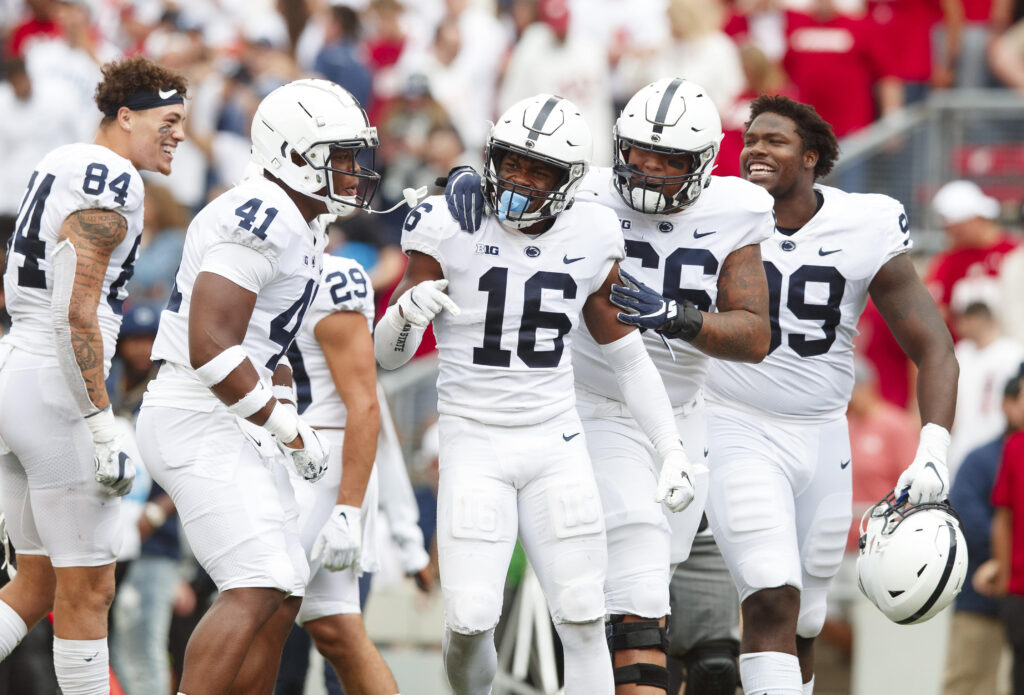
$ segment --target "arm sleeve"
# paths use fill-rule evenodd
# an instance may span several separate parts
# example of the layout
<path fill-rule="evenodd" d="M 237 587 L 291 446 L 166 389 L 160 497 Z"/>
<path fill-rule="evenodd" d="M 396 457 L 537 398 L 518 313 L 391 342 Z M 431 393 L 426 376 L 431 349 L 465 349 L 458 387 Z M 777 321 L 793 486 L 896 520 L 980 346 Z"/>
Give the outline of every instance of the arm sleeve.
<path fill-rule="evenodd" d="M 264 253 L 250 247 L 230 242 L 221 242 L 210 247 L 204 254 L 200 272 L 210 272 L 221 276 L 248 291 L 257 293 L 273 279 L 275 274 L 275 266 Z"/>
<path fill-rule="evenodd" d="M 398 305 L 394 304 L 387 309 L 374 331 L 374 351 L 378 364 L 384 369 L 393 370 L 407 363 L 415 353 L 421 342 L 426 328 L 414 326 L 405 320 L 400 313 Z"/>
<path fill-rule="evenodd" d="M 612 367 L 626 403 L 636 420 L 653 444 L 659 455 L 664 458 L 670 450 L 682 448 L 670 401 L 660 376 L 647 352 L 639 331 L 633 331 L 623 337 L 600 347 L 607 363 Z"/>

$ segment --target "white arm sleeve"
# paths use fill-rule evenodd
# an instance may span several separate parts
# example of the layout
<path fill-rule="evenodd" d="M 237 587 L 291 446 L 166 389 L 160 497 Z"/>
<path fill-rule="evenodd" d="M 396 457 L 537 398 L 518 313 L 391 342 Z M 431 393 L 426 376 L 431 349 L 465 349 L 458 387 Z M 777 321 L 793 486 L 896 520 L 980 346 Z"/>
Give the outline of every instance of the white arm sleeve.
<path fill-rule="evenodd" d="M 682 448 L 670 401 L 660 376 L 647 352 L 639 331 L 633 331 L 623 337 L 600 347 L 606 362 L 612 367 L 626 404 L 639 424 L 653 444 L 659 455 L 664 458 L 670 450 Z"/>
<path fill-rule="evenodd" d="M 401 315 L 397 303 L 389 307 L 380 321 L 374 329 L 374 350 L 377 361 L 383 369 L 393 370 L 405 364 L 415 353 L 421 343 L 425 328 L 414 326 L 406 321 Z"/>

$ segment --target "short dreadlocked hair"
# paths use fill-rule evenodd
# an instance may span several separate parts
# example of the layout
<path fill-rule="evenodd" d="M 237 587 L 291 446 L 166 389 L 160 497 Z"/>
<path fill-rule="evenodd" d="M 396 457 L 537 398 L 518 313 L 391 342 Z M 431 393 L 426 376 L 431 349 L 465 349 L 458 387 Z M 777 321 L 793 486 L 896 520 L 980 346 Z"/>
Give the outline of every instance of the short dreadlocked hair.
<path fill-rule="evenodd" d="M 781 95 L 761 95 L 751 103 L 750 120 L 745 123 L 744 130 L 748 129 L 753 121 L 763 113 L 773 113 L 788 118 L 794 122 L 796 130 L 802 141 L 805 152 L 812 150 L 818 152 L 818 160 L 815 166 L 815 179 L 827 176 L 831 171 L 839 155 L 839 146 L 831 125 L 822 118 L 811 105 L 802 103 Z"/>
<path fill-rule="evenodd" d="M 149 92 L 156 93 L 162 90 L 176 90 L 185 98 L 187 90 L 187 81 L 185 77 L 174 71 L 159 65 L 144 57 L 135 57 L 107 63 L 101 67 L 103 78 L 96 88 L 94 99 L 101 112 L 106 113 L 114 111 L 131 95 L 137 92 Z M 115 117 L 106 115 L 104 122 Z"/>

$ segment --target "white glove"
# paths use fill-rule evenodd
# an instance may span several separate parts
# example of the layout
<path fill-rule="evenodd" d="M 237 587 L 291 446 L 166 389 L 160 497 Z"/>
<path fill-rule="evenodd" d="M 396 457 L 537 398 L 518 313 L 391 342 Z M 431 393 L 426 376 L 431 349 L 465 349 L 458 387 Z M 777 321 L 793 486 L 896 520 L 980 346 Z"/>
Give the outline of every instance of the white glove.
<path fill-rule="evenodd" d="M 319 533 L 314 543 L 310 561 L 320 560 L 323 567 L 331 571 L 337 571 L 356 566 L 360 558 L 361 548 L 361 508 L 345 505 L 335 505 L 330 517 Z"/>
<path fill-rule="evenodd" d="M 666 454 L 663 460 L 655 497 L 655 502 L 662 502 L 671 512 L 682 512 L 695 498 L 693 466 L 683 449 L 673 449 Z"/>
<path fill-rule="evenodd" d="M 290 448 L 286 444 L 294 441 L 294 437 L 287 442 L 282 442 L 280 438 L 276 438 L 278 448 L 290 458 L 297 473 L 307 481 L 314 482 L 320 479 L 326 472 L 328 465 L 329 444 L 321 440 L 317 432 L 299 418 L 296 419 L 298 436 L 302 439 L 303 447 L 298 449 Z M 292 407 L 283 404 L 279 407 Z"/>
<path fill-rule="evenodd" d="M 908 491 L 908 501 L 915 505 L 924 502 L 937 502 L 947 499 L 949 490 L 949 479 L 946 461 L 950 440 L 950 434 L 946 429 L 933 423 L 929 423 L 922 428 L 918 448 L 913 462 L 899 477 L 894 493 L 898 498 L 904 491 Z"/>
<path fill-rule="evenodd" d="M 418 572 L 427 566 L 430 561 L 429 553 L 424 549 L 423 536 L 417 525 L 415 533 L 404 533 L 400 534 L 392 533 L 392 538 L 397 548 L 400 562 L 404 573 L 408 575 Z"/>
<path fill-rule="evenodd" d="M 110 405 L 85 419 L 93 436 L 95 480 L 108 489 L 109 493 L 115 496 L 122 496 L 130 492 L 136 473 L 133 461 L 124 450 L 118 428 L 113 415 L 112 409 Z"/>
<path fill-rule="evenodd" d="M 443 310 L 447 310 L 452 315 L 457 317 L 460 313 L 460 309 L 450 297 L 442 291 L 448 286 L 448 279 L 440 279 L 431 281 L 423 281 L 402 294 L 396 302 L 405 321 L 417 327 L 424 328 Z"/>

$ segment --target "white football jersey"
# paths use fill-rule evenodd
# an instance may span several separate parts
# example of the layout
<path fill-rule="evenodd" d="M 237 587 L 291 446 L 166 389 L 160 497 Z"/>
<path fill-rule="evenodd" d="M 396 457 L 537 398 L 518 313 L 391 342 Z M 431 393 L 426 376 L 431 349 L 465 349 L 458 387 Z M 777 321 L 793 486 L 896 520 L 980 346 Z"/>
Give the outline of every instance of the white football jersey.
<path fill-rule="evenodd" d="M 822 207 L 807 224 L 789 237 L 780 233 L 762 245 L 762 256 L 768 281 L 772 332 L 770 352 L 760 365 L 713 360 L 708 379 L 708 399 L 719 399 L 786 416 L 833 418 L 844 413 L 854 384 L 853 345 L 857 321 L 866 304 L 869 285 L 882 265 L 912 247 L 908 221 L 902 205 L 890 197 L 874 194 L 852 194 L 830 187 L 815 185 L 824 198 Z"/>
<path fill-rule="evenodd" d="M 127 222 L 127 234 L 111 255 L 103 281 L 97 313 L 102 336 L 105 373 L 109 369 L 120 327 L 122 305 L 127 295 L 126 284 L 131 277 L 142 231 L 144 190 L 141 176 L 131 162 L 104 146 L 81 143 L 55 148 L 40 161 L 30 179 L 19 210 L 14 235 L 10 238 L 4 282 L 7 310 L 14 321 L 7 341 L 29 352 L 51 356 L 55 354 L 54 337 L 50 314 L 53 283 L 52 260 L 62 225 L 69 215 L 79 210 L 102 209 L 117 211 Z"/>
<path fill-rule="evenodd" d="M 420 204 L 406 218 L 402 241 L 403 250 L 421 252 L 436 258 L 449 282 L 447 292 L 462 311 L 457 318 L 444 311 L 433 320 L 439 353 L 438 411 L 497 425 L 527 425 L 539 423 L 574 407 L 573 373 L 570 352 L 575 330 L 582 323 L 581 312 L 586 299 L 601 287 L 612 267 L 625 254 L 616 216 L 606 207 L 580 199 L 557 217 L 551 229 L 537 236 L 503 228 L 494 216 L 485 216 L 481 229 L 471 237 L 463 232 L 449 214 L 443 197 L 435 196 Z"/>
<path fill-rule="evenodd" d="M 260 286 L 245 288 L 256 293 L 257 297 L 242 345 L 261 378 L 269 385 L 274 368 L 290 346 L 317 291 L 325 239 L 319 221 L 307 223 L 294 203 L 280 186 L 262 177 L 244 181 L 215 199 L 198 213 L 188 228 L 181 262 L 167 307 L 162 314 L 152 354 L 154 360 L 162 360 L 174 366 L 163 368 L 147 389 L 146 404 L 171 406 L 204 411 L 212 410 L 219 401 L 199 380 L 190 366 L 188 335 L 189 312 L 193 287 L 208 252 L 218 245 L 244 246 L 257 251 L 269 261 L 273 274 L 259 277 Z M 224 275 L 237 284 L 242 280 Z"/>
<path fill-rule="evenodd" d="M 345 427 L 347 410 L 337 391 L 324 353 L 314 333 L 315 326 L 323 319 L 337 312 L 357 312 L 364 316 L 371 332 L 375 313 L 374 292 L 367 273 L 356 260 L 328 255 L 323 257 L 323 272 L 318 293 L 310 306 L 301 328 L 287 354 L 292 370 L 299 414 L 310 426 Z"/>
<path fill-rule="evenodd" d="M 727 256 L 735 250 L 768 239 L 774 232 L 773 199 L 764 189 L 736 177 L 713 177 L 694 205 L 685 210 L 666 215 L 650 215 L 638 212 L 628 206 L 613 186 L 614 176 L 610 168 L 593 169 L 582 183 L 577 198 L 595 196 L 599 202 L 613 209 L 618 217 L 625 243 L 626 258 L 620 266 L 646 285 L 675 300 L 689 299 L 702 311 L 717 311 L 718 276 Z M 672 353 L 655 331 L 644 331 L 647 350 L 659 371 L 673 406 L 680 406 L 693 400 L 705 381 L 709 358 L 686 341 L 671 340 Z M 613 371 L 609 369 L 598 346 L 584 326 L 573 346 L 577 388 L 619 401 L 623 398 Z"/>

